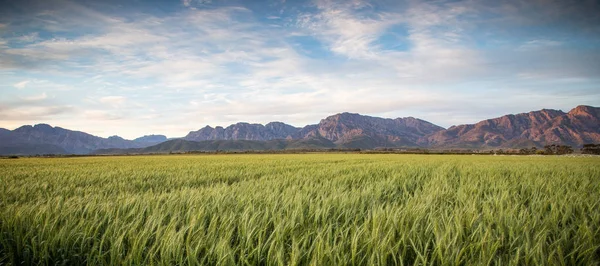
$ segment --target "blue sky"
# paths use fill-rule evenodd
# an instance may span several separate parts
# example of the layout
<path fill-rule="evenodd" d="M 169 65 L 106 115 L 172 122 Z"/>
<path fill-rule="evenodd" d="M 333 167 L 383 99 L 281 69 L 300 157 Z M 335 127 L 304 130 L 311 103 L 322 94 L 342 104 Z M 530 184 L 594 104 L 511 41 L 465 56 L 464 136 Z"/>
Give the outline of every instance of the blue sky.
<path fill-rule="evenodd" d="M 0 127 L 12 129 L 25 124 L 46 123 L 105 137 L 116 134 L 128 138 L 149 134 L 162 134 L 177 138 L 207 125 L 224 126 L 240 121 L 258 123 L 281 121 L 297 126 L 312 124 L 329 115 L 341 112 L 352 112 L 389 118 L 412 116 L 446 127 L 503 115 L 547 108 L 568 110 L 580 104 L 600 106 L 600 1 L 526 0 L 489 1 L 401 1 L 385 0 L 313 1 L 267 0 L 263 1 L 195 0 L 171 1 L 105 1 L 24 0 L 0 2 Z"/>

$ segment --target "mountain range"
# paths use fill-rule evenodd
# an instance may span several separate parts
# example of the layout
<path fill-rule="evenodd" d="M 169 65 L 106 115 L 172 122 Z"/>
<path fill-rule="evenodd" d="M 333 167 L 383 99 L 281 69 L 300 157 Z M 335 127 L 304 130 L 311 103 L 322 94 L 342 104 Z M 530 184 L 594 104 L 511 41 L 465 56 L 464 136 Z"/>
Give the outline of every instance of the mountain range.
<path fill-rule="evenodd" d="M 411 117 L 393 119 L 374 117 L 351 113 L 339 113 L 321 120 L 318 124 L 310 125 L 300 128 L 280 122 L 272 122 L 265 125 L 260 124 L 238 123 L 225 127 L 206 127 L 188 133 L 184 138 L 168 140 L 164 135 L 148 135 L 132 140 L 128 140 L 115 136 L 103 138 L 80 132 L 43 124 L 22 126 L 14 130 L 0 129 L 0 154 L 90 154 L 148 153 L 225 150 L 272 150 L 295 149 L 344 148 L 360 149 L 393 148 L 399 147 L 440 149 L 453 148 L 487 149 L 506 148 L 541 147 L 548 144 L 558 144 L 579 147 L 587 143 L 600 143 L 600 108 L 581 105 L 566 113 L 559 110 L 546 109 L 484 120 L 477 123 L 454 126 L 446 129 L 423 120 Z"/>

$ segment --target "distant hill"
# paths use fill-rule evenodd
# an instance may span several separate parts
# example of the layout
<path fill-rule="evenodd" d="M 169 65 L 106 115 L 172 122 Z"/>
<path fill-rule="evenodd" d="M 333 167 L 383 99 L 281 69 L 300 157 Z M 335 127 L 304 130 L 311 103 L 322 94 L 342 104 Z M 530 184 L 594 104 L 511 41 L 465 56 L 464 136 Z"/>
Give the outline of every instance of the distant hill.
<path fill-rule="evenodd" d="M 253 151 L 300 149 L 315 149 L 336 148 L 335 144 L 325 139 L 319 138 L 308 138 L 297 140 L 285 140 L 281 139 L 277 140 L 262 141 L 244 140 L 219 140 L 197 141 L 192 141 L 181 139 L 170 140 L 156 145 L 144 148 L 120 149 L 102 149 L 94 151 L 93 154 L 139 154 L 160 153 L 179 152 L 202 151 Z"/>
<path fill-rule="evenodd" d="M 14 130 L 0 129 L 0 154 L 86 154 L 93 151 L 111 153 L 139 153 L 230 150 L 329 149 L 333 148 L 354 149 L 396 148 L 400 147 L 440 149 L 468 148 L 473 149 L 539 147 L 550 144 L 558 144 L 579 147 L 587 143 L 600 143 L 600 108 L 581 105 L 566 113 L 559 110 L 546 109 L 484 120 L 477 123 L 454 126 L 447 129 L 417 118 L 409 117 L 392 119 L 367 116 L 353 113 L 340 113 L 322 119 L 319 123 L 299 128 L 280 122 L 272 122 L 265 125 L 240 122 L 226 127 L 206 127 L 190 132 L 182 139 L 168 139 L 162 135 L 148 135 L 132 140 L 126 140 L 117 136 L 106 138 L 97 137 L 83 132 L 69 130 L 44 124 L 32 126 L 23 126 Z"/>
<path fill-rule="evenodd" d="M 6 129 L 0 130 L 0 154 L 4 155 L 11 154 L 25 155 L 40 154 L 86 154 L 98 149 L 115 148 L 139 148 L 151 145 L 156 143 L 150 144 L 128 140 L 115 136 L 104 138 L 99 137 L 83 132 L 70 130 L 59 127 L 55 127 L 45 124 L 38 124 L 34 126 L 26 125 L 11 131 Z"/>

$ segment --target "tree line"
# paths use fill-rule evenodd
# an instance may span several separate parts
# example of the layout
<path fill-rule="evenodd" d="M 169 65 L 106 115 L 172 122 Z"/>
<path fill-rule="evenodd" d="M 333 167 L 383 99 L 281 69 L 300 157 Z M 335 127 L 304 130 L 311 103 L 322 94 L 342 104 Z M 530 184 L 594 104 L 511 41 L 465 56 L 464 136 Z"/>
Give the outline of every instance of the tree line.
<path fill-rule="evenodd" d="M 521 154 L 528 154 L 549 155 L 559 155 L 570 154 L 574 152 L 573 148 L 571 146 L 565 145 L 551 144 L 553 145 L 547 145 L 542 148 L 539 149 L 535 147 L 527 148 L 520 149 L 519 152 Z"/>

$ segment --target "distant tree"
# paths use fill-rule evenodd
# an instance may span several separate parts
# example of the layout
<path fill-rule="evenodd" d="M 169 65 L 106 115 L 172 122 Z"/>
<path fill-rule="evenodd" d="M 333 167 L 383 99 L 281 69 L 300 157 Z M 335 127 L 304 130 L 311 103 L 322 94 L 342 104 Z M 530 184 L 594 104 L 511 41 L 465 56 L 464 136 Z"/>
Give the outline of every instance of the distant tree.
<path fill-rule="evenodd" d="M 573 151 L 572 147 L 566 145 L 562 145 L 552 144 L 553 145 L 548 145 L 544 146 L 544 154 L 549 155 L 560 155 L 573 153 Z"/>
<path fill-rule="evenodd" d="M 564 154 L 569 154 L 573 153 L 573 151 L 572 147 L 565 145 L 561 145 L 557 147 L 557 154 L 561 155 Z"/>
<path fill-rule="evenodd" d="M 548 145 L 544 146 L 544 154 L 547 155 L 553 155 L 554 153 L 554 147 L 557 145 Z"/>
<path fill-rule="evenodd" d="M 582 149 L 581 150 L 582 154 L 595 154 L 600 155 L 600 144 L 584 144 Z"/>
<path fill-rule="evenodd" d="M 529 148 L 524 148 L 519 150 L 519 153 L 522 154 L 537 154 L 538 151 L 536 147 L 530 147 L 532 148 L 527 149 Z"/>

